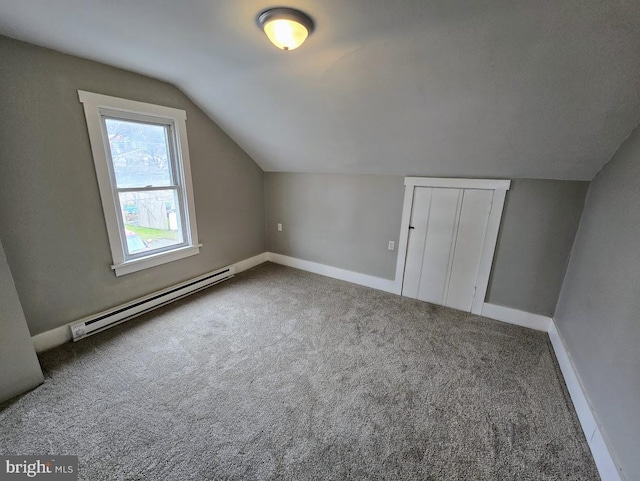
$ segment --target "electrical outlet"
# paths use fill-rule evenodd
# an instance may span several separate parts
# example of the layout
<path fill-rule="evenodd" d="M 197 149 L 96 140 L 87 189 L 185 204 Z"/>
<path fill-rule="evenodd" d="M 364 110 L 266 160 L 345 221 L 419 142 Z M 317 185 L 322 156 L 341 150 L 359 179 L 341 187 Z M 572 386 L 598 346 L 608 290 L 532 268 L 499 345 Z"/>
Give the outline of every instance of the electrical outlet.
<path fill-rule="evenodd" d="M 395 241 L 389 241 L 388 246 L 388 250 L 390 251 L 394 251 L 395 249 Z"/>
<path fill-rule="evenodd" d="M 281 223 L 278 223 L 277 226 L 277 230 L 280 232 L 282 232 L 283 228 Z"/>

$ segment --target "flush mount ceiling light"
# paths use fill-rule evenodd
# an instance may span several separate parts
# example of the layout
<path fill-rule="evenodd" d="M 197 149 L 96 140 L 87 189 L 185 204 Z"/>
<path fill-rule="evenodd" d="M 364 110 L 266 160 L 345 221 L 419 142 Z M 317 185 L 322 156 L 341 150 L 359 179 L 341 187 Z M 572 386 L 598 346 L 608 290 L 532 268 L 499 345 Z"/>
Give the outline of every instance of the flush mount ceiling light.
<path fill-rule="evenodd" d="M 306 14 L 298 10 L 284 7 L 270 8 L 260 13 L 257 18 L 258 25 L 262 28 L 269 39 L 275 46 L 283 50 L 293 50 L 300 46 L 312 32 L 314 28 L 313 20 Z"/>

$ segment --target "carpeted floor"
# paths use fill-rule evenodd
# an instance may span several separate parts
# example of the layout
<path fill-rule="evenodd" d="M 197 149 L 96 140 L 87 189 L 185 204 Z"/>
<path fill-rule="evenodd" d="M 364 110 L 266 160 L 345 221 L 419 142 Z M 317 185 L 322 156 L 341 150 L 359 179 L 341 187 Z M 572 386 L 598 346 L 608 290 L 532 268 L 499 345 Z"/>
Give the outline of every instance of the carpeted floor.
<path fill-rule="evenodd" d="M 75 344 L 64 345 L 40 356 L 46 379 L 44 386 L 0 406 L 0 451 L 5 454 L 75 454 L 80 458 L 80 480 L 334 479 L 509 480 L 597 480 L 598 475 L 545 334 L 296 270 L 266 263 L 214 287 Z"/>

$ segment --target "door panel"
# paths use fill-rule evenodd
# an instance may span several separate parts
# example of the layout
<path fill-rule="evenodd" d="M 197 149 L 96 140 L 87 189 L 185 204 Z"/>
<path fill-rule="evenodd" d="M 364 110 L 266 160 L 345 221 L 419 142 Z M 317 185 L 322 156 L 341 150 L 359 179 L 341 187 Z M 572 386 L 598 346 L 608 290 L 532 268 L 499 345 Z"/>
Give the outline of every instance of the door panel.
<path fill-rule="evenodd" d="M 404 276 L 402 295 L 411 298 L 417 298 L 419 289 L 422 261 L 425 245 L 431 198 L 433 189 L 421 187 L 414 189 L 410 224 L 413 228 L 409 230 L 409 234 Z"/>
<path fill-rule="evenodd" d="M 435 188 L 432 193 L 427 231 L 417 299 L 437 304 L 444 304 L 445 289 L 449 275 L 450 266 L 456 234 L 458 215 L 463 192 L 461 189 L 451 189 Z"/>
<path fill-rule="evenodd" d="M 471 311 L 477 277 L 482 254 L 487 226 L 494 191 L 488 190 L 480 190 L 464 189 L 462 206 L 451 271 L 450 279 L 447 288 L 444 305 L 469 312 Z"/>

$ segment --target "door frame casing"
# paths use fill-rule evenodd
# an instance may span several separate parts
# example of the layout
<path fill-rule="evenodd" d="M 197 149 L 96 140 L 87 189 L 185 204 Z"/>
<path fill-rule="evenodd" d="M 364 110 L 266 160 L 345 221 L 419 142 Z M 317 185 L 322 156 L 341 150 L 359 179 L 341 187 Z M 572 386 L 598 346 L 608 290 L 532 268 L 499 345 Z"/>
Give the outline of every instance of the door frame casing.
<path fill-rule="evenodd" d="M 409 234 L 409 228 L 413 203 L 415 187 L 493 190 L 491 209 L 487 223 L 487 229 L 485 235 L 481 259 L 476 282 L 476 289 L 472 305 L 471 313 L 481 315 L 486 294 L 502 216 L 506 194 L 511 184 L 511 180 L 495 179 L 432 178 L 428 177 L 404 177 L 405 192 L 400 234 L 399 238 L 395 280 L 395 294 L 402 295 Z"/>

